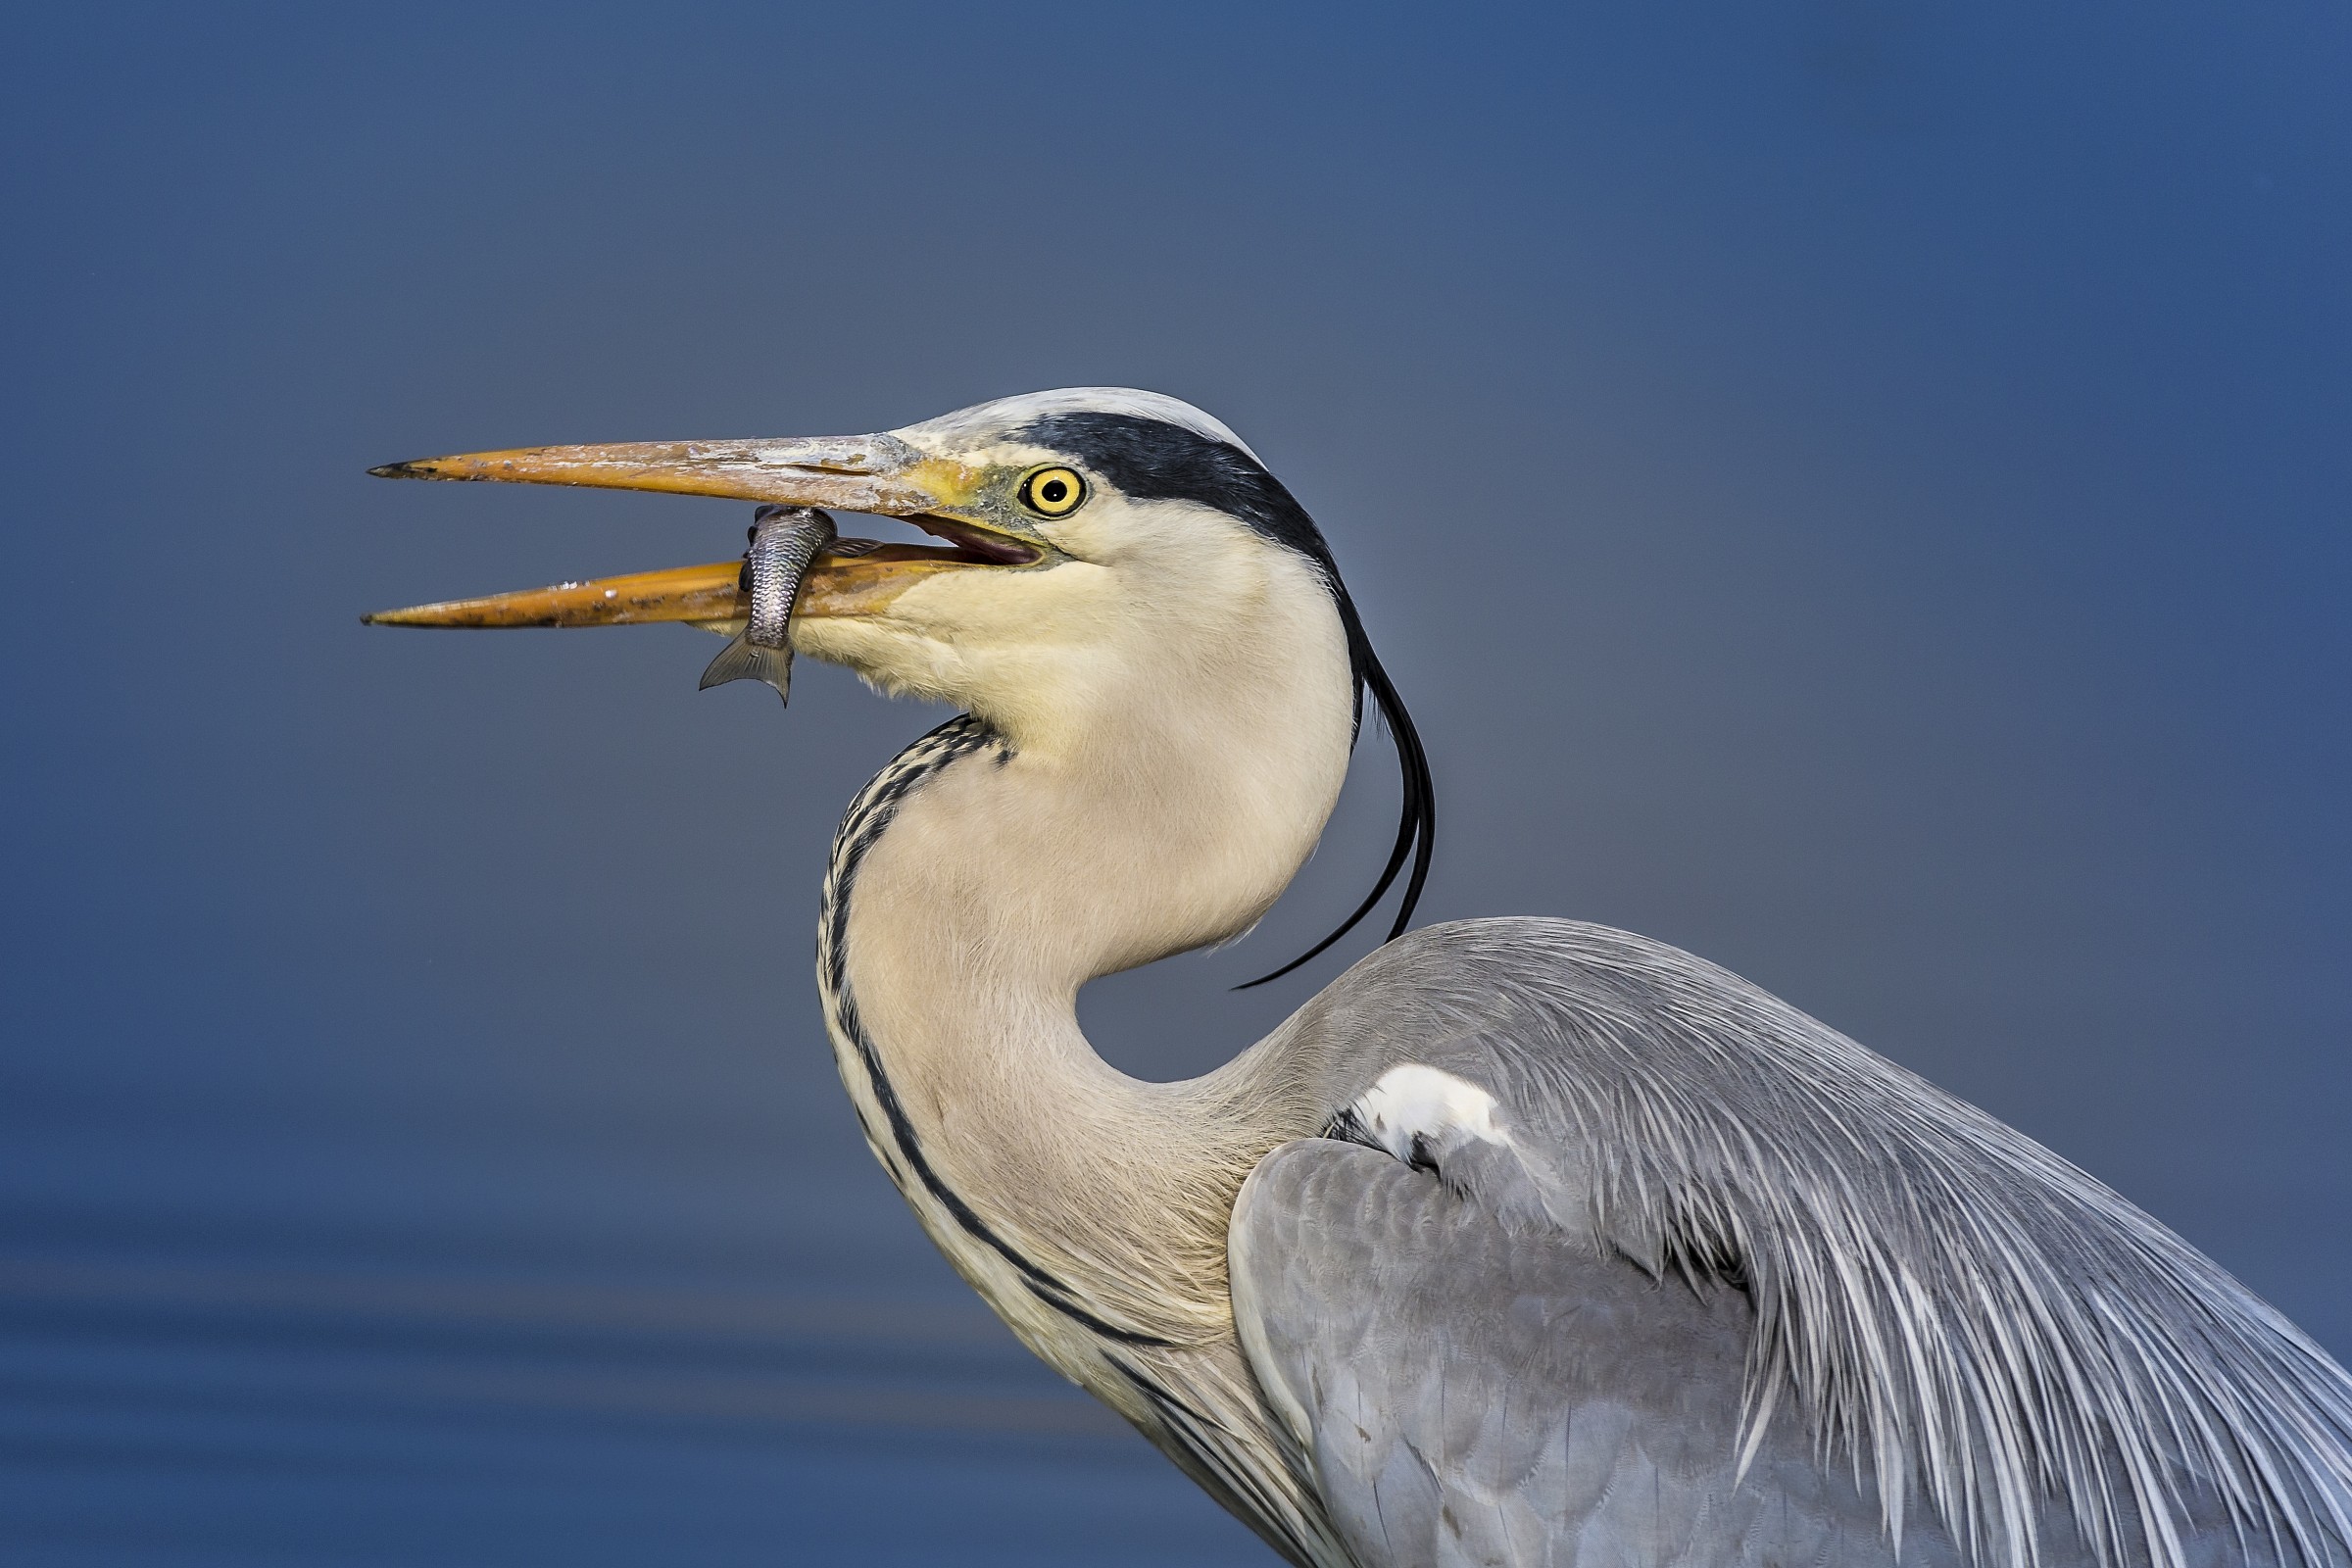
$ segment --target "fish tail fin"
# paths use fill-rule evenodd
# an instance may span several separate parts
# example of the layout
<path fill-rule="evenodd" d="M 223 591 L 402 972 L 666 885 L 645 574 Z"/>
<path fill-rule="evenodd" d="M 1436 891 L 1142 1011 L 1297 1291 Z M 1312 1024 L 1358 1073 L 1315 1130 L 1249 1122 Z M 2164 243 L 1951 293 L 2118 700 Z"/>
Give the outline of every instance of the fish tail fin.
<path fill-rule="evenodd" d="M 788 704 L 792 656 L 789 648 L 772 649 L 750 643 L 746 635 L 737 635 L 711 662 L 701 678 L 698 689 L 707 689 L 746 678 L 759 680 L 771 686 Z"/>

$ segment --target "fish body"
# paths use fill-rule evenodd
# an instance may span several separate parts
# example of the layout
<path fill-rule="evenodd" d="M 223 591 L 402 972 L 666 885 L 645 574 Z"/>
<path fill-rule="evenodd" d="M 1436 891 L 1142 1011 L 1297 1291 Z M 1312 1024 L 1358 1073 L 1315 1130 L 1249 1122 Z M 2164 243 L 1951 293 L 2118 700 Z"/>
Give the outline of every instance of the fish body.
<path fill-rule="evenodd" d="M 790 614 L 804 575 L 816 556 L 836 538 L 836 528 L 828 514 L 812 508 L 769 506 L 759 509 L 746 557 L 745 581 L 752 603 L 748 624 L 708 666 L 699 684 L 702 690 L 748 677 L 765 682 L 788 703 L 792 658 L 788 632 Z"/>

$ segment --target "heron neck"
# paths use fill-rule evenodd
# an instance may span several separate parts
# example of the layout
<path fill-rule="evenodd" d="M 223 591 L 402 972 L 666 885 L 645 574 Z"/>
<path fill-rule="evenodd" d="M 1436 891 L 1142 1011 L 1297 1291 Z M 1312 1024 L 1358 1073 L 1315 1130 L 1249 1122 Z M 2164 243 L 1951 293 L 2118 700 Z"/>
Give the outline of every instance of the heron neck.
<path fill-rule="evenodd" d="M 1181 1343 L 1226 1332 L 1224 1225 L 1241 1179 L 1271 1145 L 1311 1129 L 1311 1109 L 1218 1074 L 1174 1085 L 1132 1079 L 1102 1061 L 1078 1028 L 1075 997 L 1087 980 L 1238 934 L 1256 920 L 1303 861 L 1333 806 L 1346 766 L 1351 717 L 1345 652 L 1334 637 L 1326 648 L 1301 640 L 1288 664 L 1251 659 L 1259 690 L 1193 679 L 1189 690 L 1221 695 L 1213 713 L 1179 689 L 1110 704 L 1088 723 L 1060 727 L 1076 741 L 1025 745 L 968 717 L 919 742 L 874 781 L 845 823 L 830 881 L 820 971 L 842 1070 L 877 1153 L 951 1259 L 1034 1345 L 1052 1336 L 1020 1316 L 1072 1305 L 1101 1323 Z"/>

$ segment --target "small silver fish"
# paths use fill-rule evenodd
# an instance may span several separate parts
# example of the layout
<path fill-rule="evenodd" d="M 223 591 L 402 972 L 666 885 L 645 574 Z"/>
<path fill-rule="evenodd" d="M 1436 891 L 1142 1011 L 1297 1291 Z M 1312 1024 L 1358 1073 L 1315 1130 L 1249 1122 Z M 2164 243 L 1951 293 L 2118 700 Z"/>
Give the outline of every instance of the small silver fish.
<path fill-rule="evenodd" d="M 836 527 L 826 512 L 805 507 L 763 506 L 757 513 L 746 557 L 745 578 L 752 602 L 747 627 L 709 664 L 700 682 L 700 690 L 750 677 L 770 685 L 788 704 L 792 658 L 788 632 L 789 617 L 803 578 L 813 558 L 836 539 Z"/>

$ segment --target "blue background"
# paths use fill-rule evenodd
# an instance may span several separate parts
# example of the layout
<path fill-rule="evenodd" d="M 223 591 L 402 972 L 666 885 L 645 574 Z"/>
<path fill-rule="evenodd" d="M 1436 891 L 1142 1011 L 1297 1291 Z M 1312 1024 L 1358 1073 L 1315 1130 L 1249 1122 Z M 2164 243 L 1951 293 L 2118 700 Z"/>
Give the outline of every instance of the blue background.
<path fill-rule="evenodd" d="M 555 441 L 867 431 L 1045 385 L 1129 383 L 1183 395 L 1235 423 L 1319 516 L 1435 753 L 1446 820 L 1426 916 L 1558 912 L 1638 928 L 1721 961 L 2040 1137 L 2186 1233 L 2336 1350 L 2352 1349 L 2352 18 L 2338 5 L 1796 3 L 1788 6 L 445 9 L 15 8 L 0 50 L 0 385 L 8 588 L 0 625 L 6 1041 L 0 1052 L 0 1556 L 27 1565 L 1271 1561 L 1124 1429 L 1032 1364 L 938 1262 L 858 1143 L 821 1037 L 809 972 L 816 878 L 840 806 L 899 743 L 938 719 L 807 665 L 789 715 L 755 686 L 694 693 L 713 642 L 678 629 L 466 638 L 362 629 L 365 609 L 731 555 L 747 509 L 672 498 L 371 482 L 366 466 L 419 454 Z M 1385 746 L 1370 744 L 1325 850 L 1259 937 L 1090 989 L 1086 1021 L 1115 1062 L 1168 1076 L 1222 1060 L 1364 946 L 1261 992 L 1222 990 L 1310 941 L 1370 876 L 1395 800 Z"/>

